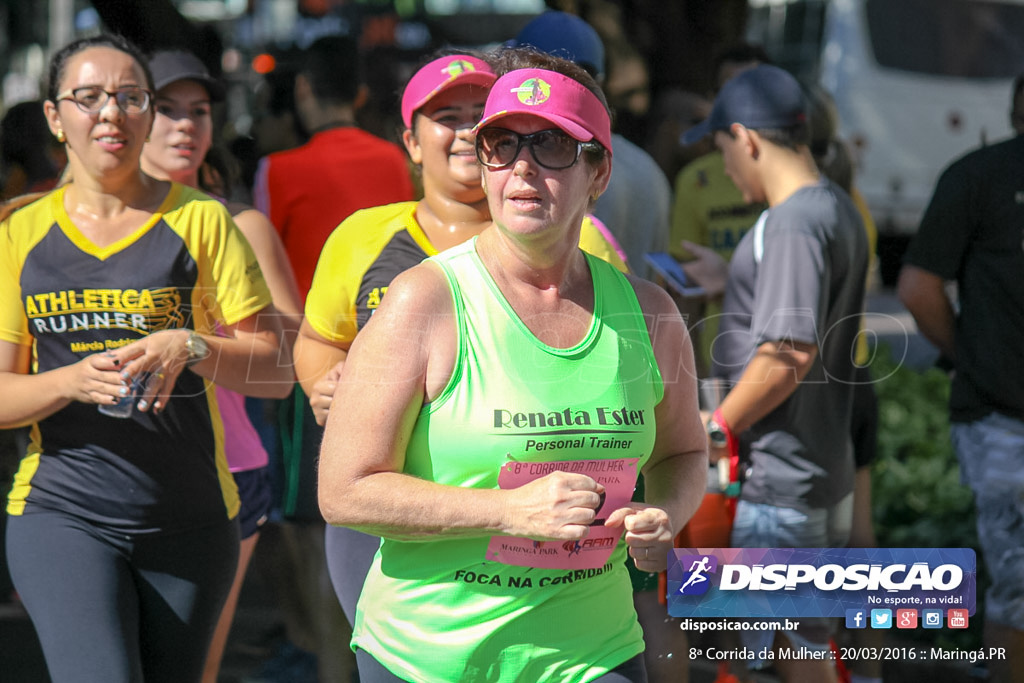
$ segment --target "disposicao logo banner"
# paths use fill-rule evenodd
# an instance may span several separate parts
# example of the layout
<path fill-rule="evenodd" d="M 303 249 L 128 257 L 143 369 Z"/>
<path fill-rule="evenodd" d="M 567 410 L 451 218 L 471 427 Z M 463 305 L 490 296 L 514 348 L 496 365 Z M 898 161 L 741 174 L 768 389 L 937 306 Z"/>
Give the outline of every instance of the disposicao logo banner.
<path fill-rule="evenodd" d="M 876 548 L 862 549 L 804 548 L 780 548 L 712 549 L 682 548 L 670 554 L 667 575 L 668 612 L 673 617 L 843 617 L 848 609 L 912 608 L 919 609 L 967 609 L 973 617 L 976 606 L 976 555 L 972 549 Z"/>

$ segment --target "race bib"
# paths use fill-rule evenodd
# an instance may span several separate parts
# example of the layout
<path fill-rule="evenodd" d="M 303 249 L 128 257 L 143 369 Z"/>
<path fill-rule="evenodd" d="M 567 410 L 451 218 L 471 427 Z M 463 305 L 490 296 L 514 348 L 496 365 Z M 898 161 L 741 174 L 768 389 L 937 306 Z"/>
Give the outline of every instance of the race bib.
<path fill-rule="evenodd" d="M 623 527 L 609 528 L 603 524 L 612 512 L 629 504 L 633 495 L 636 483 L 638 458 L 544 462 L 509 462 L 502 466 L 498 479 L 499 489 L 517 488 L 556 471 L 586 474 L 605 487 L 604 497 L 586 538 L 576 541 L 537 541 L 527 538 L 494 535 L 489 542 L 486 559 L 504 564 L 545 569 L 593 569 L 602 567 L 607 563 L 624 531 Z"/>

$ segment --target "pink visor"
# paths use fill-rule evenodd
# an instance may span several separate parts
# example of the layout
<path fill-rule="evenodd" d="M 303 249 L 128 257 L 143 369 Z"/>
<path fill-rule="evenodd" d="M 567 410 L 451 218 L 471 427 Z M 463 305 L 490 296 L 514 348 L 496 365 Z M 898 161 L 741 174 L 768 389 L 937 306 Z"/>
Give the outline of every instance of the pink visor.
<path fill-rule="evenodd" d="M 489 87 L 494 83 L 496 77 L 487 63 L 477 58 L 466 55 L 449 55 L 429 62 L 415 73 L 406 86 L 402 97 L 401 112 L 404 125 L 408 128 L 412 127 L 413 114 L 434 97 L 445 90 L 456 85 L 468 84 Z"/>
<path fill-rule="evenodd" d="M 504 117 L 516 114 L 524 114 L 540 117 L 552 123 L 577 140 L 584 142 L 595 140 L 601 143 L 610 155 L 612 151 L 610 119 L 607 110 L 595 94 L 575 80 L 556 72 L 542 69 L 522 69 L 509 72 L 495 82 L 489 93 L 482 118 L 474 130 L 478 131 Z"/>

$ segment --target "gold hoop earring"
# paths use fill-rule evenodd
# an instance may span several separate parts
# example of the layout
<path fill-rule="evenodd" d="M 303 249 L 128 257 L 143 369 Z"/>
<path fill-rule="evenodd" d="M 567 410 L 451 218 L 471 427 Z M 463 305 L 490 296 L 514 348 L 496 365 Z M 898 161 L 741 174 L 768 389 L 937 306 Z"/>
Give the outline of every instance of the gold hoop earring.
<path fill-rule="evenodd" d="M 63 131 L 64 130 L 58 130 L 56 134 L 56 138 L 59 143 L 63 143 L 66 142 L 66 137 Z"/>

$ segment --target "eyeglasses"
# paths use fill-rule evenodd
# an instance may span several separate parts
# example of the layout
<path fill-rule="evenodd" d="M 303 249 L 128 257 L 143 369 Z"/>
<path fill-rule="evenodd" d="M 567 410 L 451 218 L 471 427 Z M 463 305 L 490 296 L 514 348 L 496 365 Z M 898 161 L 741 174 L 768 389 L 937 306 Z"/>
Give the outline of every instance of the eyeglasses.
<path fill-rule="evenodd" d="M 68 100 L 74 102 L 81 111 L 92 114 L 101 111 L 112 96 L 115 100 L 116 104 L 123 113 L 130 115 L 145 113 L 148 109 L 151 101 L 151 92 L 139 86 L 128 86 L 120 88 L 113 92 L 107 91 L 98 86 L 82 86 L 58 96 L 57 102 Z"/>
<path fill-rule="evenodd" d="M 518 158 L 524 145 L 528 147 L 533 158 L 539 165 L 550 170 L 559 170 L 571 167 L 577 162 L 583 149 L 596 151 L 601 149 L 600 144 L 595 142 L 580 142 L 561 130 L 553 129 L 543 130 L 528 134 L 521 134 L 508 129 L 489 127 L 478 132 L 476 139 L 476 154 L 480 163 L 488 168 L 499 169 L 512 165 Z"/>

